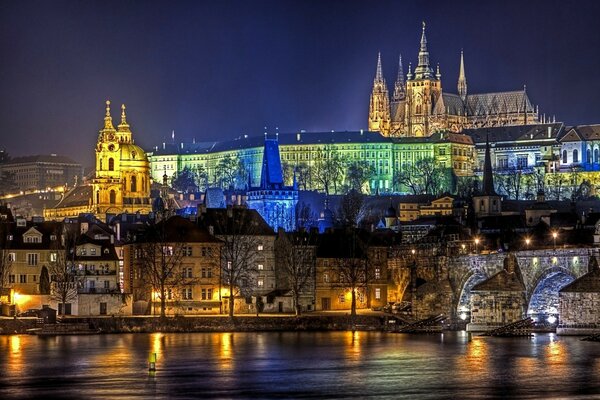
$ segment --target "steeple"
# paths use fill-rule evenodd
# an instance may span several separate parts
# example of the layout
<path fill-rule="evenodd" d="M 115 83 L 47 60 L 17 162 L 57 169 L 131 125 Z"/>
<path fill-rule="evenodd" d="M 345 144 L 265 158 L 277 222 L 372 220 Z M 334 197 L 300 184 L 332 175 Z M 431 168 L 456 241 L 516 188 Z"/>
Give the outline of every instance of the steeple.
<path fill-rule="evenodd" d="M 398 73 L 394 88 L 394 91 L 392 99 L 393 102 L 398 102 L 402 100 L 406 97 L 406 90 L 404 81 L 404 77 L 402 61 L 402 57 L 400 54 L 399 58 L 399 62 Z"/>
<path fill-rule="evenodd" d="M 126 108 L 125 104 L 122 104 L 121 109 L 122 110 L 121 117 L 121 122 L 118 126 L 119 133 L 120 132 L 130 132 L 130 127 L 126 120 L 126 111 L 125 113 Z"/>
<path fill-rule="evenodd" d="M 376 71 L 376 75 L 374 81 L 374 83 L 379 83 L 384 82 L 384 80 L 382 72 L 381 58 L 381 54 L 382 53 L 378 52 L 378 58 Z"/>
<path fill-rule="evenodd" d="M 104 130 L 113 130 L 114 132 L 114 127 L 112 123 L 112 118 L 110 112 L 110 102 L 108 99 L 106 102 L 106 112 L 104 120 Z"/>
<path fill-rule="evenodd" d="M 422 33 L 418 58 L 418 65 L 415 69 L 415 79 L 433 79 L 433 72 L 430 66 L 429 61 L 429 55 L 427 47 L 427 42 L 425 32 L 426 25 L 423 21 L 422 29 Z"/>
<path fill-rule="evenodd" d="M 493 172 L 491 162 L 489 139 L 486 136 L 486 144 L 484 164 L 483 179 L 483 194 L 489 196 L 497 196 L 494 188 L 493 177 Z"/>
<path fill-rule="evenodd" d="M 462 100 L 465 101 L 467 96 L 467 83 L 465 74 L 463 50 L 461 48 L 461 54 L 460 65 L 458 83 L 458 93 Z"/>
<path fill-rule="evenodd" d="M 384 135 L 388 135 L 390 131 L 391 115 L 390 102 L 389 95 L 386 83 L 382 73 L 381 54 L 378 52 L 378 58 L 375 78 L 374 78 L 372 91 L 370 101 L 368 125 L 370 131 L 376 131 L 380 132 Z"/>

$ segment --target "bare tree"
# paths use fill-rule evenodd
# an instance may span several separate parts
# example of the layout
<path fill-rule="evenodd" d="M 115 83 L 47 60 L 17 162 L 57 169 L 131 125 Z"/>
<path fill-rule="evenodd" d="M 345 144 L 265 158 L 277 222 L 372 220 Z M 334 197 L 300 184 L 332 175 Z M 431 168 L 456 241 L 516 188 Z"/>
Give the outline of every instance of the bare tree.
<path fill-rule="evenodd" d="M 375 174 L 375 169 L 369 162 L 365 161 L 352 161 L 347 163 L 346 168 L 346 181 L 348 186 L 350 190 L 356 191 L 362 193 L 363 186 L 369 182 Z"/>
<path fill-rule="evenodd" d="M 548 197 L 555 200 L 559 200 L 563 197 L 566 190 L 565 185 L 568 183 L 563 173 L 554 173 L 550 173 L 545 175 L 545 180 L 544 184 Z"/>
<path fill-rule="evenodd" d="M 349 290 L 351 294 L 351 317 L 353 320 L 356 315 L 356 298 L 358 293 L 362 293 L 362 295 L 366 295 L 369 279 L 368 246 L 359 236 L 357 230 L 352 228 L 345 233 L 341 245 L 344 249 L 345 255 L 336 259 L 336 270 L 337 278 L 332 282 L 332 286 Z"/>
<path fill-rule="evenodd" d="M 417 160 L 414 164 L 404 164 L 400 170 L 394 175 L 394 182 L 397 187 L 406 187 L 414 194 L 425 194 L 438 195 L 448 188 L 448 182 L 446 170 L 437 164 L 434 158 L 429 157 Z"/>
<path fill-rule="evenodd" d="M 460 177 L 456 177 L 456 195 L 461 198 L 465 199 L 469 199 L 473 196 L 476 191 L 478 186 L 476 178 L 470 176 L 466 177 L 462 176 Z"/>
<path fill-rule="evenodd" d="M 142 289 L 146 294 L 150 294 L 150 302 L 152 306 L 156 299 L 160 299 L 160 317 L 165 319 L 167 300 L 178 300 L 182 289 L 194 284 L 196 280 L 182 268 L 182 260 L 188 250 L 186 243 L 186 234 L 192 228 L 186 225 L 194 224 L 180 217 L 176 216 L 147 226 L 142 239 L 134 246 L 137 263 L 137 273 L 143 285 Z"/>
<path fill-rule="evenodd" d="M 218 185 L 224 189 L 242 187 L 247 184 L 248 173 L 245 165 L 242 159 L 232 155 L 227 155 L 218 162 L 215 169 L 215 180 Z"/>
<path fill-rule="evenodd" d="M 306 163 L 301 162 L 297 164 L 295 168 L 296 170 L 296 177 L 298 188 L 306 191 L 308 187 L 312 187 L 312 179 L 311 170 Z"/>
<path fill-rule="evenodd" d="M 326 194 L 330 194 L 332 187 L 334 193 L 337 193 L 339 184 L 341 184 L 343 176 L 343 162 L 339 154 L 336 149 L 328 146 L 317 151 L 313 169 L 315 179 Z"/>
<path fill-rule="evenodd" d="M 301 294 L 314 282 L 315 266 L 315 246 L 314 242 L 315 238 L 309 233 L 304 232 L 294 233 L 285 233 L 281 231 L 278 236 L 275 242 L 275 251 L 277 264 L 283 275 L 284 284 L 292 291 L 293 303 L 296 317 L 300 315 L 302 311 L 300 300 Z"/>
<path fill-rule="evenodd" d="M 216 237 L 225 242 L 221 251 L 222 261 L 221 281 L 228 287 L 229 307 L 228 313 L 231 318 L 234 314 L 235 300 L 236 296 L 247 297 L 251 294 L 258 271 L 257 263 L 259 238 L 258 226 L 252 215 L 253 210 L 228 208 L 225 213 L 216 213 L 213 227 Z"/>
<path fill-rule="evenodd" d="M 195 173 L 191 170 L 189 166 L 185 166 L 179 173 L 176 173 L 176 175 L 172 181 L 172 187 L 177 190 L 184 193 L 191 192 L 195 192 L 198 188 L 198 184 Z"/>
<path fill-rule="evenodd" d="M 10 246 L 11 242 L 8 238 L 9 231 L 8 226 L 5 222 L 0 222 L 0 289 L 8 288 L 9 284 L 9 277 L 12 267 L 12 260 L 10 254 Z"/>
<path fill-rule="evenodd" d="M 363 219 L 367 216 L 368 212 L 365 202 L 365 196 L 359 192 L 353 190 L 342 197 L 340 207 L 340 216 L 344 225 L 354 227 L 358 227 Z"/>
<path fill-rule="evenodd" d="M 63 223 L 60 229 L 55 234 L 56 239 L 51 246 L 52 250 L 51 254 L 51 258 L 48 264 L 48 272 L 50 276 L 51 284 L 50 297 L 59 303 L 59 314 L 63 316 L 66 315 L 66 305 L 71 302 L 77 299 L 78 289 L 84 279 L 79 273 L 76 263 L 77 242 L 79 237 L 78 233 L 74 226 L 69 226 Z"/>

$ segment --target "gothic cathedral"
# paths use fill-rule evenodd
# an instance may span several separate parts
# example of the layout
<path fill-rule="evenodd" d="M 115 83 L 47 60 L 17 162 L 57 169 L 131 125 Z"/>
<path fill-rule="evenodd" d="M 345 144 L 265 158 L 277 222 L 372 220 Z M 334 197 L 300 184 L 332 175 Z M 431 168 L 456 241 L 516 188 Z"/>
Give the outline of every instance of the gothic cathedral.
<path fill-rule="evenodd" d="M 427 137 L 438 131 L 459 132 L 466 128 L 533 124 L 539 122 L 538 113 L 527 96 L 526 89 L 506 92 L 475 94 L 468 94 L 463 55 L 461 50 L 460 69 L 457 88 L 458 94 L 444 93 L 442 89 L 441 76 L 439 64 L 434 72 L 430 62 L 424 23 L 423 24 L 417 67 L 412 72 L 412 65 L 409 66 L 405 82 L 401 56 L 393 94 L 390 100 L 386 83 L 382 73 L 381 54 L 378 55 L 377 68 L 370 99 L 369 114 L 369 130 L 380 132 L 385 136 L 398 137 Z"/>

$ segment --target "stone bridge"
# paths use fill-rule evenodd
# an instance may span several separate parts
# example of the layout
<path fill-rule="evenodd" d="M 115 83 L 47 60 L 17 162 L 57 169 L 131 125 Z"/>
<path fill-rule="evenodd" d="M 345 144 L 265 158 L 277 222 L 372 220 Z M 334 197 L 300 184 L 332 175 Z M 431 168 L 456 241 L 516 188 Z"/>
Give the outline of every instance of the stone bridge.
<path fill-rule="evenodd" d="M 441 313 L 455 318 L 470 310 L 471 287 L 487 279 L 502 269 L 504 260 L 510 253 L 506 253 L 471 254 L 449 257 L 444 256 L 423 258 L 415 260 L 416 267 L 411 268 L 411 263 L 406 263 L 396 269 L 395 278 L 400 299 L 413 302 L 413 312 L 416 318 L 422 318 Z M 514 252 L 526 287 L 527 314 L 558 314 L 558 291 L 563 287 L 587 272 L 590 258 L 597 250 L 591 247 L 542 249 L 518 251 Z"/>

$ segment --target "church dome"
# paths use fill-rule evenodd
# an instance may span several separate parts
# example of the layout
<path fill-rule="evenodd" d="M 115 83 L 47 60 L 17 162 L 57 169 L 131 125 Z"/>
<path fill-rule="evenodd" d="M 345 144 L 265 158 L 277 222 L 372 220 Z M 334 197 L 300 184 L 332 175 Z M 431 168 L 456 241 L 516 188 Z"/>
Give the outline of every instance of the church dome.
<path fill-rule="evenodd" d="M 120 150 L 121 160 L 125 161 L 143 161 L 148 162 L 147 156 L 143 149 L 136 145 L 131 143 L 121 143 L 120 146 Z"/>

